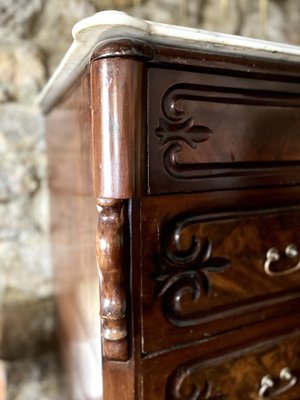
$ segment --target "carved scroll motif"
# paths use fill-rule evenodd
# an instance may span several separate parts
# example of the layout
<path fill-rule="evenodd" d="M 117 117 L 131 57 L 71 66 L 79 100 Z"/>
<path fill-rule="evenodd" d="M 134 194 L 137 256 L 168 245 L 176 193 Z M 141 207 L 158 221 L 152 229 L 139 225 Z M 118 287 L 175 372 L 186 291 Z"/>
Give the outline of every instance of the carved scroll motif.
<path fill-rule="evenodd" d="M 232 163 L 215 163 L 213 167 L 215 171 L 210 171 L 210 164 L 194 163 L 185 164 L 178 161 L 178 156 L 184 149 L 184 144 L 196 150 L 199 143 L 209 140 L 213 135 L 213 131 L 208 127 L 204 125 L 200 125 L 195 122 L 195 116 L 191 115 L 188 106 L 188 102 L 209 102 L 242 105 L 270 106 L 275 107 L 300 107 L 299 95 L 294 93 L 282 93 L 274 91 L 213 86 L 196 84 L 179 83 L 172 86 L 167 89 L 162 99 L 161 107 L 163 116 L 159 118 L 159 126 L 155 130 L 155 134 L 159 139 L 159 143 L 163 150 L 163 159 L 164 167 L 168 174 L 174 178 L 179 179 L 196 179 L 217 176 L 215 177 L 228 176 L 228 169 L 232 170 Z M 270 175 L 276 173 L 276 166 L 268 162 L 260 168 L 254 162 L 253 166 L 242 162 L 236 163 L 234 172 L 230 171 L 231 176 L 237 176 L 247 173 L 251 170 L 251 174 L 258 175 L 262 173 Z M 282 162 L 281 167 L 292 165 L 292 162 Z M 266 171 L 266 164 L 270 169 Z M 201 113 L 201 107 L 199 107 L 199 113 Z"/>
<path fill-rule="evenodd" d="M 187 383 L 188 378 L 196 371 L 201 368 L 201 364 L 195 363 L 194 365 L 186 366 L 182 366 L 176 369 L 169 380 L 167 388 L 166 398 L 174 400 L 228 400 L 227 396 L 220 393 L 213 395 L 213 386 L 210 381 L 204 380 L 202 384 Z"/>
<path fill-rule="evenodd" d="M 126 302 L 125 277 L 123 247 L 124 223 L 124 201 L 113 199 L 97 199 L 98 225 L 96 239 L 96 252 L 99 271 L 100 287 L 100 315 L 102 326 L 102 333 L 103 351 L 104 355 L 107 359 L 124 360 L 128 359 L 127 338 Z"/>
<path fill-rule="evenodd" d="M 165 148 L 163 154 L 164 166 L 166 170 L 171 176 L 181 178 L 182 170 L 181 172 L 182 167 L 178 162 L 176 157 L 183 149 L 183 143 L 185 143 L 193 149 L 196 149 L 199 143 L 207 141 L 211 137 L 213 133 L 211 129 L 203 125 L 196 125 L 194 118 L 186 113 L 183 107 L 184 101 L 193 98 L 193 95 L 188 95 L 185 87 L 181 85 L 175 85 L 166 91 L 162 101 L 162 109 L 164 117 L 159 119 L 159 126 L 155 131 L 155 132 L 159 139 L 159 144 Z"/>
<path fill-rule="evenodd" d="M 159 254 L 157 262 L 158 268 L 155 274 L 157 284 L 156 288 L 158 297 L 162 298 L 162 309 L 165 316 L 173 325 L 182 327 L 196 325 L 210 318 L 195 314 L 183 314 L 181 305 L 182 301 L 186 296 L 190 296 L 193 302 L 198 302 L 202 295 L 209 295 L 211 288 L 209 272 L 221 272 L 230 266 L 230 262 L 227 258 L 221 257 L 216 257 L 212 255 L 212 243 L 207 237 L 201 238 L 194 236 L 190 236 L 190 244 L 188 248 L 182 246 L 181 239 L 183 230 L 188 226 L 202 221 L 206 218 L 200 215 L 179 215 L 168 223 L 163 231 L 161 239 L 162 245 L 162 252 Z M 211 215 L 210 220 L 226 218 L 227 214 Z"/>

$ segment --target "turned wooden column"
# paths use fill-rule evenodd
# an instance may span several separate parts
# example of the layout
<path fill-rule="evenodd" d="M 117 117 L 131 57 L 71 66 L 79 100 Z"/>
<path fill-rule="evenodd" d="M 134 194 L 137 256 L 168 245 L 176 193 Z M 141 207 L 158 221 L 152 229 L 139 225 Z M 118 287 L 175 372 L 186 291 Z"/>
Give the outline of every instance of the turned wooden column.
<path fill-rule="evenodd" d="M 123 39 L 96 49 L 92 58 L 90 71 L 91 93 L 92 153 L 94 192 L 98 213 L 98 224 L 96 242 L 100 284 L 100 315 L 102 331 L 102 347 L 104 376 L 119 374 L 122 363 L 115 367 L 114 361 L 118 361 L 134 363 L 131 352 L 133 336 L 131 330 L 133 312 L 130 302 L 131 294 L 129 288 L 130 276 L 128 243 L 129 231 L 126 216 L 128 212 L 127 199 L 139 196 L 143 189 L 141 183 L 144 177 L 144 170 L 142 149 L 144 148 L 145 114 L 146 73 L 145 60 L 150 57 L 151 51 L 143 41 Z M 135 388 L 134 380 L 128 376 L 130 382 L 125 390 L 117 387 L 111 388 L 104 380 L 104 399 L 115 398 L 122 393 L 124 399 L 131 399 Z"/>
<path fill-rule="evenodd" d="M 125 272 L 125 263 L 123 251 L 124 217 L 124 201 L 115 199 L 103 199 L 96 199 L 99 217 L 96 238 L 96 250 L 100 284 L 100 315 L 102 323 L 103 355 L 109 359 L 124 360 L 128 360 L 128 351 L 127 338 L 128 332 L 126 316 L 126 295 Z"/>

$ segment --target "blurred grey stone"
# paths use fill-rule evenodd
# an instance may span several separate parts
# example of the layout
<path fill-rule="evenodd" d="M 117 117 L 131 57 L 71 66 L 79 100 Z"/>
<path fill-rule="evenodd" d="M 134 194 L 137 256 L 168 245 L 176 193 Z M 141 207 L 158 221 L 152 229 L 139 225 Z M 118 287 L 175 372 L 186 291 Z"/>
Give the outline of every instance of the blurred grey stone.
<path fill-rule="evenodd" d="M 46 71 L 42 54 L 38 47 L 29 41 L 16 41 L 13 43 L 2 41 L 0 48 L 0 103 L 11 101 L 17 101 L 30 104 L 41 89 L 46 79 Z"/>
<path fill-rule="evenodd" d="M 6 291 L 11 290 L 22 293 L 36 301 L 40 298 L 47 296 L 52 295 L 53 291 L 52 272 L 50 266 L 49 247 L 47 239 L 38 232 L 29 231 L 23 234 L 24 238 L 11 241 L 1 241 L 0 246 L 1 270 L 1 288 L 5 298 L 0 299 L 1 302 L 5 301 Z"/>
<path fill-rule="evenodd" d="M 70 400 L 70 398 L 67 394 L 65 389 L 66 385 L 60 361 L 53 353 L 47 353 L 34 358 L 27 358 L 6 363 L 7 377 L 7 400 Z"/>
<path fill-rule="evenodd" d="M 53 288 L 49 249 L 48 224 L 48 194 L 46 184 L 46 158 L 43 131 L 43 119 L 39 111 L 31 107 L 14 103 L 8 103 L 0 106 L 0 250 L 1 268 L 0 291 L 1 316 L 0 327 L 0 353 L 4 356 L 15 354 L 21 356 L 47 336 L 44 327 L 48 318 L 53 319 Z M 46 298 L 51 298 L 52 306 L 43 307 Z M 48 336 L 54 333 L 54 324 L 47 325 L 49 329 Z"/>
<path fill-rule="evenodd" d="M 241 28 L 240 34 L 243 36 L 262 39 L 277 41 L 284 41 L 284 36 L 282 30 L 282 25 L 284 22 L 284 14 L 281 6 L 275 2 L 269 1 L 267 7 L 267 15 L 264 21 L 262 17 L 259 13 L 258 3 L 248 2 L 244 10 L 243 25 Z"/>
<path fill-rule="evenodd" d="M 74 24 L 84 18 L 92 15 L 96 12 L 96 8 L 87 0 L 52 0 L 45 2 L 43 9 L 39 17 L 36 21 L 35 28 L 36 33 L 33 39 L 43 51 L 47 58 L 47 66 L 51 74 L 58 64 L 73 40 L 71 32 Z"/>
<path fill-rule="evenodd" d="M 0 146 L 0 152 L 6 152 L 12 150 L 19 151 L 23 149 L 27 151 L 31 151 L 36 149 L 40 151 L 39 143 L 44 141 L 43 118 L 40 111 L 30 106 L 27 106 L 16 103 L 8 103 L 10 104 L 0 105 L 0 133 L 1 137 Z"/>
<path fill-rule="evenodd" d="M 90 3 L 95 7 L 97 11 L 110 9 L 125 10 L 134 5 L 137 6 L 141 4 L 147 2 L 144 0 L 90 0 Z"/>
<path fill-rule="evenodd" d="M 10 103 L 5 105 L 0 105 L 0 203 L 6 203 L 19 197 L 32 197 L 38 189 L 40 185 L 39 180 L 45 179 L 46 171 L 45 141 L 43 135 L 43 119 L 39 111 L 30 107 L 14 103 Z"/>
<path fill-rule="evenodd" d="M 52 296 L 49 298 L 42 298 L 38 300 L 26 297 L 16 292 L 11 292 L 6 297 L 5 301 L 0 305 L 1 313 L 0 348 L 0 359 L 11 360 L 22 358 L 26 356 L 38 354 L 46 351 L 53 350 L 55 346 L 54 325 L 54 304 Z"/>
<path fill-rule="evenodd" d="M 282 6 L 283 14 L 283 31 L 284 37 L 286 42 L 300 46 L 300 1 L 288 0 L 289 1 L 281 2 Z"/>
<path fill-rule="evenodd" d="M 221 2 L 218 0 L 208 0 L 203 3 L 203 7 L 200 21 L 201 29 L 204 29 L 214 31 L 218 31 L 232 34 L 236 33 L 238 27 L 240 15 L 239 10 L 237 6 L 239 2 L 232 1 L 228 1 L 228 6 L 222 10 L 221 6 Z"/>
<path fill-rule="evenodd" d="M 35 22 L 35 18 L 41 13 L 43 5 L 43 0 L 0 0 L 0 37 L 14 37 L 18 36 L 23 37 L 30 36 L 33 27 Z"/>

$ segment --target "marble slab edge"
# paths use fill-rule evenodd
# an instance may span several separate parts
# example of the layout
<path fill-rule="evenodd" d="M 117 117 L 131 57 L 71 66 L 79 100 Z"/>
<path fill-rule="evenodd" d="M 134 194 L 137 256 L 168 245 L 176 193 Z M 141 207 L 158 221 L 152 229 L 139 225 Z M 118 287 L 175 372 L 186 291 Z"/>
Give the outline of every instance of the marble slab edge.
<path fill-rule="evenodd" d="M 233 52 L 239 50 L 243 52 L 254 51 L 257 57 L 277 57 L 285 59 L 289 56 L 290 61 L 300 62 L 300 47 L 286 44 L 254 39 L 233 35 L 207 31 L 198 29 L 152 22 L 132 17 L 122 11 L 102 11 L 82 20 L 75 24 L 72 31 L 73 41 L 69 49 L 40 94 L 36 100 L 36 105 L 45 113 L 52 107 L 60 96 L 83 71 L 88 62 L 93 50 L 101 41 L 123 37 L 142 39 L 152 43 L 167 44 L 174 44 L 188 48 L 201 50 L 209 45 L 215 47 L 216 51 L 224 51 Z"/>

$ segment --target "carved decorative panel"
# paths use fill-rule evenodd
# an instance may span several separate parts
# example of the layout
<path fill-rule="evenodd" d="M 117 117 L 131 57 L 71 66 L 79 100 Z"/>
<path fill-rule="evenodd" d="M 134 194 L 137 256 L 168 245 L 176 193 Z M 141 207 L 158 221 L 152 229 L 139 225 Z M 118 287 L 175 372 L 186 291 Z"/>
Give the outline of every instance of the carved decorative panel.
<path fill-rule="evenodd" d="M 149 104 L 149 174 L 148 189 L 150 193 L 165 192 L 165 186 L 171 192 L 214 189 L 215 186 L 222 187 L 264 186 L 278 184 L 293 184 L 300 181 L 300 126 L 298 117 L 300 105 L 300 88 L 288 84 L 284 85 L 267 83 L 256 79 L 233 78 L 227 77 L 219 85 L 220 77 L 206 74 L 194 74 L 190 72 L 159 71 L 161 82 L 157 81 L 158 70 L 150 70 L 149 98 L 154 99 Z M 292 133 L 294 145 L 286 141 L 286 130 Z"/>
<path fill-rule="evenodd" d="M 240 351 L 231 352 L 218 358 L 191 360 L 178 366 L 169 377 L 166 389 L 166 399 L 171 400 L 226 400 L 241 399 L 253 400 L 267 398 L 298 399 L 300 388 L 298 383 L 299 371 L 297 364 L 297 356 L 299 352 L 299 338 L 293 337 L 282 342 L 265 344 L 251 351 L 247 349 Z M 274 383 L 266 390 L 262 389 L 265 375 Z M 283 376 L 284 369 L 289 370 L 289 375 Z"/>
<path fill-rule="evenodd" d="M 235 258 L 234 271 L 242 260 L 237 260 L 234 253 L 234 243 L 230 243 L 230 248 L 223 255 L 213 256 L 213 237 L 218 244 L 222 229 L 226 232 L 226 225 L 233 224 L 233 229 L 242 233 L 247 225 L 251 226 L 253 222 L 253 217 L 265 213 L 260 211 L 253 212 L 227 212 L 205 215 L 194 211 L 176 215 L 168 221 L 160 229 L 161 235 L 160 240 L 161 251 L 154 260 L 156 268 L 154 275 L 156 282 L 155 292 L 157 297 L 161 298 L 162 310 L 165 317 L 173 326 L 186 327 L 199 325 L 230 314 L 225 307 L 217 307 L 212 313 L 207 310 L 213 310 L 213 296 L 210 304 L 206 301 L 206 309 L 201 308 L 202 296 L 218 295 L 218 292 L 214 292 L 211 282 L 210 274 L 220 274 L 229 268 L 231 264 L 230 256 Z M 217 221 L 220 232 L 208 238 L 205 233 L 201 234 L 201 225 L 211 224 L 212 228 Z M 247 311 L 251 308 L 247 302 L 240 302 L 235 309 L 234 314 L 240 315 Z M 265 282 L 269 279 L 264 271 L 264 264 L 267 256 L 262 252 L 261 258 L 256 261 L 258 268 L 261 263 L 261 272 L 265 274 Z M 237 291 L 247 291 L 246 281 L 241 281 L 244 271 L 240 270 L 240 281 L 235 284 L 242 286 Z M 244 260 L 245 267 L 252 262 L 249 256 L 249 261 Z M 287 266 L 291 263 L 287 260 Z M 233 241 L 239 238 L 234 237 Z M 184 308 L 181 303 L 185 303 Z"/>
<path fill-rule="evenodd" d="M 277 209 L 257 210 L 250 192 L 248 194 L 250 209 L 234 211 L 224 207 L 230 194 L 220 192 L 217 203 L 215 193 L 204 193 L 200 196 L 188 195 L 144 198 L 142 206 L 142 245 L 143 250 L 142 267 L 142 288 L 143 350 L 147 353 L 162 349 L 169 343 L 175 346 L 188 341 L 203 339 L 263 319 L 268 319 L 292 309 L 299 300 L 300 274 L 295 268 L 299 258 L 298 253 L 293 256 L 285 254 L 286 249 L 300 247 L 298 235 L 299 215 L 299 206 Z M 268 256 L 270 248 L 277 248 L 278 259 L 271 262 L 272 277 L 266 270 L 266 265 L 270 263 Z M 158 348 L 156 334 L 162 337 Z M 216 208 L 224 212 L 213 212 Z"/>
<path fill-rule="evenodd" d="M 167 319 L 173 324 L 177 326 L 188 326 L 197 324 L 202 319 L 191 315 L 184 315 L 181 306 L 182 299 L 187 295 L 191 296 L 193 302 L 197 302 L 202 295 L 209 295 L 211 289 L 210 272 L 218 273 L 223 271 L 230 266 L 230 260 L 225 257 L 214 257 L 212 254 L 212 243 L 210 239 L 206 237 L 199 237 L 192 235 L 189 239 L 189 247 L 183 248 L 181 241 L 181 236 L 183 229 L 191 224 L 195 224 L 201 222 L 204 218 L 200 215 L 184 215 L 178 216 L 169 222 L 166 228 L 166 234 L 162 236 L 162 243 L 163 251 L 158 257 L 157 263 L 158 267 L 155 278 L 157 282 L 156 290 L 157 296 L 162 298 L 162 309 Z M 218 215 L 217 218 L 222 218 L 222 215 Z M 212 220 L 216 217 L 211 216 Z"/>

